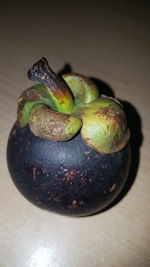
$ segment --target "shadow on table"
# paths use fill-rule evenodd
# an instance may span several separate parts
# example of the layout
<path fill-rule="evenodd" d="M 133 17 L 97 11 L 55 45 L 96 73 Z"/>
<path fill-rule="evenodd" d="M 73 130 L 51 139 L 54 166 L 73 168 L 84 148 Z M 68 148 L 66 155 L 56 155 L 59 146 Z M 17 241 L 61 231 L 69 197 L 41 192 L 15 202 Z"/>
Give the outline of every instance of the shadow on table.
<path fill-rule="evenodd" d="M 131 188 L 136 178 L 138 170 L 140 159 L 140 145 L 141 147 L 143 141 L 142 128 L 142 124 L 140 116 L 138 112 L 134 106 L 130 103 L 119 99 L 123 106 L 125 111 L 128 123 L 128 126 L 130 130 L 131 134 L 130 142 L 131 152 L 131 163 L 129 172 L 127 180 L 122 190 L 115 200 L 108 206 L 103 210 L 100 212 L 103 212 L 111 208 L 121 201 L 129 191 Z M 98 87 L 102 95 L 103 94 L 104 94 L 108 96 L 115 97 L 115 95 L 112 89 L 103 81 L 96 78 L 91 78 L 91 79 Z"/>
<path fill-rule="evenodd" d="M 119 100 L 122 104 L 124 108 L 126 115 L 128 123 L 128 126 L 130 130 L 131 134 L 130 142 L 131 152 L 131 163 L 128 177 L 126 182 L 121 192 L 117 197 L 111 204 L 101 211 L 97 213 L 99 213 L 103 212 L 111 208 L 117 204 L 124 198 L 131 188 L 136 178 L 138 170 L 140 159 L 140 147 L 142 144 L 143 139 L 142 130 L 142 124 L 140 116 L 138 112 L 134 106 L 130 103 L 125 101 Z M 96 84 L 100 91 L 101 96 L 103 94 L 107 96 L 115 97 L 115 95 L 111 87 L 106 83 L 102 80 L 92 77 L 89 78 Z M 68 64 L 66 64 L 62 70 L 57 74 L 60 75 L 67 73 L 72 72 L 72 67 Z"/>

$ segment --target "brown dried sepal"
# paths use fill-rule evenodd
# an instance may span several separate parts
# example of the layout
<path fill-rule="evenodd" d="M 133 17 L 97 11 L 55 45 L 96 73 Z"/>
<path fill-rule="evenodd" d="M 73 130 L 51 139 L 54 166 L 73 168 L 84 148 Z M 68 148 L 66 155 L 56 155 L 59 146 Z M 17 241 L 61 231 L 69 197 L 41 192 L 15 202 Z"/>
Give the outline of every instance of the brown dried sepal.
<path fill-rule="evenodd" d="M 59 113 L 54 111 L 43 105 L 39 105 L 36 107 L 34 107 L 30 114 L 29 125 L 31 132 L 35 135 L 39 137 L 47 139 L 53 141 L 65 141 L 71 139 L 81 126 L 80 119 L 74 116 Z M 71 128 L 72 120 L 74 123 L 74 129 Z"/>

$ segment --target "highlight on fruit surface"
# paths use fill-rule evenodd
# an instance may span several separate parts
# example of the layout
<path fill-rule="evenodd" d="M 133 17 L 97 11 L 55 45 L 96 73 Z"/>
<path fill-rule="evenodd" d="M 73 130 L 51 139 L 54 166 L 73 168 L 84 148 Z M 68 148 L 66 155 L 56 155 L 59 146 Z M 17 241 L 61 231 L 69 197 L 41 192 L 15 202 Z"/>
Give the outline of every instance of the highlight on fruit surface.
<path fill-rule="evenodd" d="M 25 127 L 28 123 L 32 133 L 39 137 L 54 141 L 65 141 L 71 139 L 80 131 L 84 143 L 100 153 L 104 154 L 108 154 L 117 152 L 124 148 L 128 142 L 130 137 L 130 133 L 128 128 L 125 114 L 121 103 L 115 99 L 106 96 L 100 95 L 97 86 L 89 79 L 81 74 L 73 73 L 65 74 L 61 78 L 56 75 L 49 66 L 47 60 L 42 58 L 34 64 L 28 72 L 29 79 L 40 83 L 24 91 L 18 100 L 18 110 L 17 123 L 19 127 Z"/>

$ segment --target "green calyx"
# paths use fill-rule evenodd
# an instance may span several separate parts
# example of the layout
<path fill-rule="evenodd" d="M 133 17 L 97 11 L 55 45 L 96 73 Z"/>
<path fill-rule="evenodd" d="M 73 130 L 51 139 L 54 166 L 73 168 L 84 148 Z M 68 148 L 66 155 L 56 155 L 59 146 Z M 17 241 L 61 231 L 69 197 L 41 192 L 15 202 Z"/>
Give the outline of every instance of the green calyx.
<path fill-rule="evenodd" d="M 86 77 L 80 74 L 71 73 L 63 75 L 61 79 L 53 72 L 45 58 L 42 58 L 32 66 L 28 73 L 29 79 L 40 82 L 38 84 L 24 91 L 18 100 L 18 110 L 17 123 L 19 127 L 24 127 L 28 124 L 33 134 L 39 137 L 54 141 L 65 141 L 74 137 L 81 128 L 81 137 L 85 143 L 100 153 L 108 154 L 116 152 L 120 150 L 128 143 L 130 136 L 125 114 L 122 105 L 115 99 L 109 97 L 103 96 L 100 97 L 98 89 L 92 81 Z"/>

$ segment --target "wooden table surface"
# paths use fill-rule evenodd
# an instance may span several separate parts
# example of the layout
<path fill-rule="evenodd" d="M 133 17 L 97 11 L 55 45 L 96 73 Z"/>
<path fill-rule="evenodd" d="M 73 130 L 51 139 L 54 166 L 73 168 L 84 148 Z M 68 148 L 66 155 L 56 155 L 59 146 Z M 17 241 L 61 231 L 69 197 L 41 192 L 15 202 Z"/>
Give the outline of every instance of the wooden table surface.
<path fill-rule="evenodd" d="M 143 267 L 150 266 L 150 173 L 150 94 L 149 90 L 150 82 L 150 63 L 149 4 L 145 1 L 80 1 L 62 1 L 58 4 L 53 1 L 39 1 L 24 1 L 20 2 L 8 1 L 0 7 L 0 130 L 0 168 L 1 172 L 0 179 L 0 267 L 110 267 Z M 31 65 L 42 56 L 46 57 L 53 69 L 57 72 L 65 67 L 75 72 L 81 73 L 90 77 L 96 78 L 102 92 L 113 94 L 118 98 L 125 101 L 125 106 L 132 135 L 131 141 L 132 151 L 132 164 L 129 178 L 120 198 L 111 209 L 93 216 L 82 218 L 71 218 L 44 211 L 28 202 L 18 191 L 11 180 L 7 167 L 6 156 L 6 148 L 9 132 L 16 118 L 17 100 L 22 91 L 31 86 L 32 82 L 28 80 L 26 74 Z"/>

